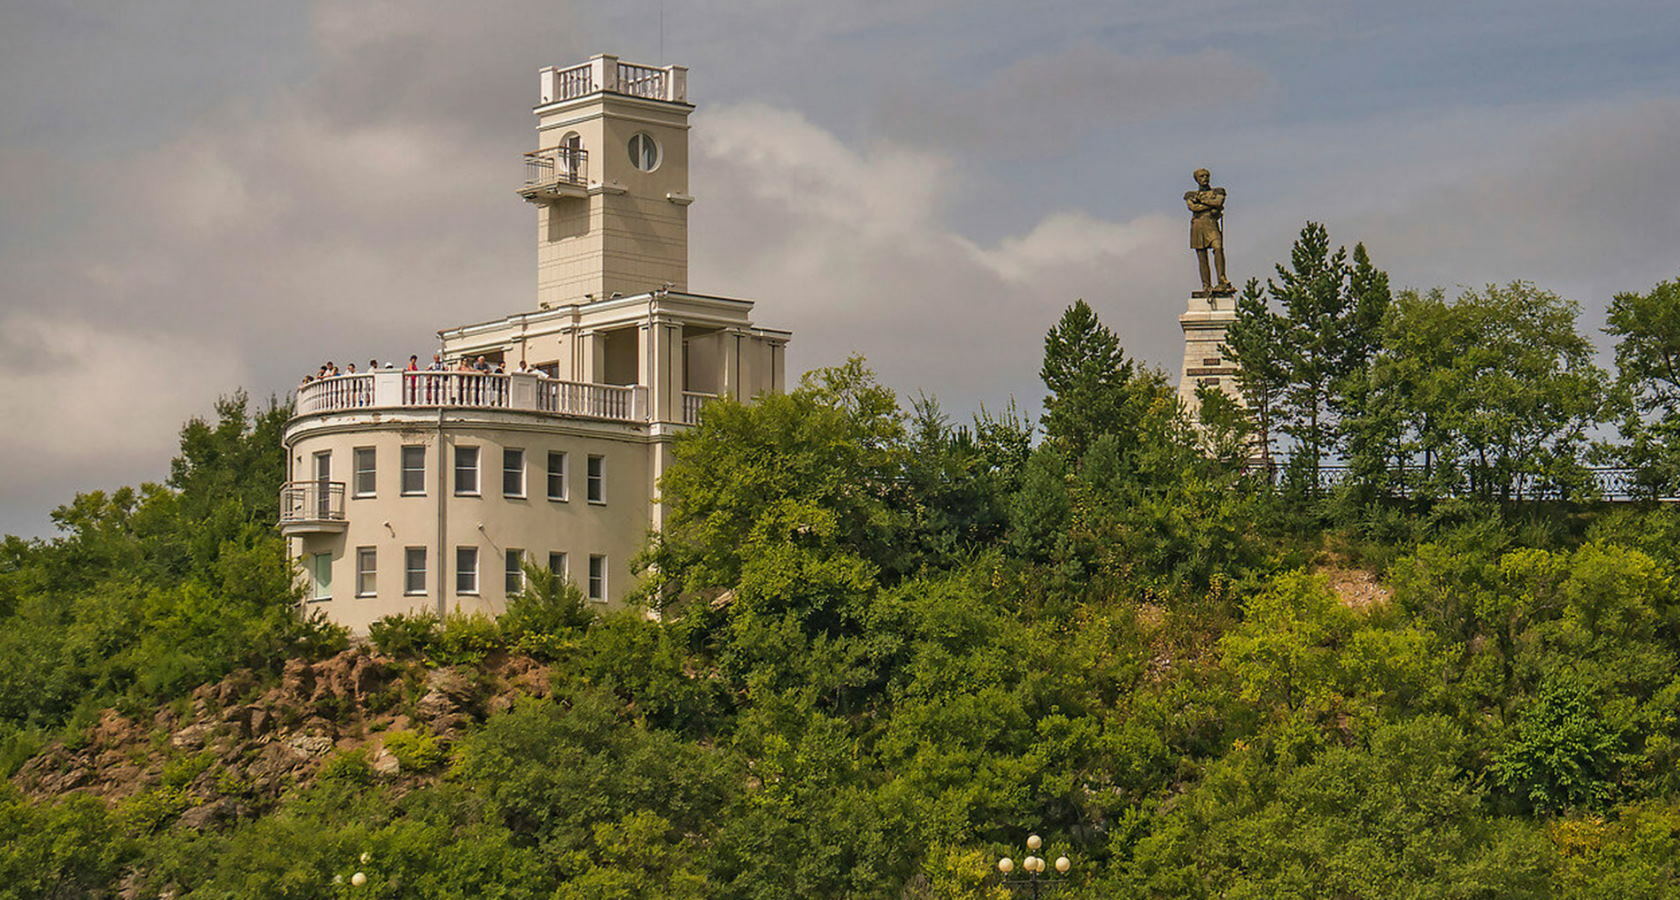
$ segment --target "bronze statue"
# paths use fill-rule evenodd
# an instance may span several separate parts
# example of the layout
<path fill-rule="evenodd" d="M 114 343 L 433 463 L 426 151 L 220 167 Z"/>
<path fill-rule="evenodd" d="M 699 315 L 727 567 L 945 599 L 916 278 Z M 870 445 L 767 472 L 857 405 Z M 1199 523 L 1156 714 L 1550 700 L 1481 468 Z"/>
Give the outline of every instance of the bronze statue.
<path fill-rule="evenodd" d="M 1222 221 L 1226 196 L 1226 189 L 1210 187 L 1210 171 L 1201 167 L 1192 174 L 1199 188 L 1185 193 L 1184 200 L 1192 214 L 1190 234 L 1191 247 L 1197 254 L 1203 296 L 1235 293 L 1227 278 L 1222 236 Z M 1217 285 L 1213 283 L 1210 272 L 1208 254 L 1211 249 L 1218 278 Z"/>

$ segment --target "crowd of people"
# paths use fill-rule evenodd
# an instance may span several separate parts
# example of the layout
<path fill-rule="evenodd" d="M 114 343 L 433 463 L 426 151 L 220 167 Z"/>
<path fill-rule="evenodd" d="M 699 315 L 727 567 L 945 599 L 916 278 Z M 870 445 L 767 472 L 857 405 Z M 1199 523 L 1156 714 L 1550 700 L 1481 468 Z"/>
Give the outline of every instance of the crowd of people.
<path fill-rule="evenodd" d="M 411 355 L 402 370 L 408 372 L 450 372 L 473 373 L 484 375 L 506 375 L 509 371 L 500 360 L 492 362 L 482 355 L 472 358 L 463 356 L 447 362 L 440 353 L 433 353 L 430 364 L 422 365 L 417 355 Z M 389 361 L 382 365 L 376 359 L 370 359 L 364 369 L 358 369 L 356 363 L 349 363 L 342 369 L 334 362 L 330 360 L 322 364 L 316 372 L 303 376 L 300 386 L 340 376 L 370 373 L 381 370 L 392 371 L 397 369 L 397 365 Z M 522 359 L 512 373 L 533 374 L 542 378 L 550 377 L 546 371 L 530 366 Z"/>

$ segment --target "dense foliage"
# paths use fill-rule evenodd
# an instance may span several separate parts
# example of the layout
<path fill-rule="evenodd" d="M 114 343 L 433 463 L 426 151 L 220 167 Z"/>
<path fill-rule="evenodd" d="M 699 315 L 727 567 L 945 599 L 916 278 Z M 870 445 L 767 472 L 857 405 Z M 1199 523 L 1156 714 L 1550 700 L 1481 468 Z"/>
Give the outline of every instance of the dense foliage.
<path fill-rule="evenodd" d="M 1672 299 L 1618 298 L 1625 361 L 1617 382 L 1592 367 L 1568 303 L 1530 286 L 1393 297 L 1362 247 L 1346 258 L 1315 225 L 1273 286 L 1248 288 L 1238 340 L 1289 360 L 1248 380 L 1252 415 L 1204 394 L 1209 428 L 1188 426 L 1165 376 L 1131 359 L 1086 303 L 1073 305 L 1045 341 L 1043 440 L 1014 409 L 958 426 L 927 399 L 908 410 L 857 361 L 808 374 L 797 389 L 748 404 L 720 398 L 675 446 L 666 531 L 649 545 L 642 606 L 595 617 L 572 588 L 537 571 L 503 618 L 397 616 L 375 624 L 373 644 L 416 667 L 474 667 L 515 654 L 551 664 L 553 687 L 445 737 L 415 729 L 385 741 L 415 778 L 388 780 L 357 750 L 332 756 L 319 777 L 252 816 L 197 831 L 151 795 L 110 808 L 85 796 L 38 802 L 0 791 L 0 897 L 112 895 L 120 885 L 190 897 L 449 896 L 602 898 L 1003 897 L 993 866 L 1034 831 L 1074 863 L 1065 897 L 1662 897 L 1680 890 L 1680 511 L 1653 504 L 1535 503 L 1505 488 L 1519 477 L 1578 485 L 1588 425 L 1625 416 L 1639 465 L 1667 466 L 1670 387 L 1658 369 L 1666 319 L 1636 310 Z M 299 617 L 270 509 L 282 408 L 253 413 L 240 397 L 186 429 L 170 485 L 82 497 L 58 512 L 63 538 L 6 542 L 0 573 L 0 714 L 12 765 L 52 737 L 74 739 L 104 706 L 144 709 L 242 665 L 275 674 L 285 657 L 335 651 L 344 636 Z M 1292 485 L 1249 463 L 1248 426 L 1305 447 L 1313 468 L 1337 453 L 1358 460 L 1337 492 Z M 1395 488 L 1403 464 L 1465 475 L 1474 490 L 1422 478 Z M 368 884 L 335 883 L 362 868 Z"/>

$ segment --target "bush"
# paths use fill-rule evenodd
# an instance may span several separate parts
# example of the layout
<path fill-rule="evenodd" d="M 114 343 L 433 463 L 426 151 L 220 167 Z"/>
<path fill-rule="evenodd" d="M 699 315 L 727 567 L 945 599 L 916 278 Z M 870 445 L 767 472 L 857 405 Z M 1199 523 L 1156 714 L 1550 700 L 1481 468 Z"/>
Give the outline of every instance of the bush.
<path fill-rule="evenodd" d="M 369 625 L 369 638 L 380 652 L 393 657 L 423 657 L 438 639 L 441 624 L 436 615 L 429 612 L 393 614 L 376 620 Z"/>
<path fill-rule="evenodd" d="M 333 755 L 323 765 L 319 776 L 320 780 L 331 783 L 362 785 L 373 783 L 374 773 L 366 749 L 358 748 Z"/>
<path fill-rule="evenodd" d="M 433 735 L 422 732 L 409 730 L 400 730 L 385 734 L 384 747 L 396 757 L 404 772 L 423 772 L 434 768 L 443 762 L 447 755 L 447 747 L 443 741 Z"/>
<path fill-rule="evenodd" d="M 505 647 L 500 626 L 494 618 L 479 612 L 469 613 L 453 612 L 446 618 L 436 641 L 427 655 L 428 662 L 438 666 L 478 665 L 490 654 Z"/>
<path fill-rule="evenodd" d="M 525 588 L 508 601 L 506 610 L 498 620 L 504 639 L 511 648 L 550 661 L 556 659 L 567 642 L 567 637 L 586 629 L 596 618 L 577 586 L 546 569 L 527 564 L 525 568 Z"/>
<path fill-rule="evenodd" d="M 1495 762 L 1494 773 L 1500 786 L 1530 808 L 1543 813 L 1599 805 L 1609 799 L 1612 783 L 1611 768 L 1619 740 L 1584 692 L 1572 684 L 1560 683 L 1546 688 L 1521 716 L 1514 739 L 1502 749 Z"/>

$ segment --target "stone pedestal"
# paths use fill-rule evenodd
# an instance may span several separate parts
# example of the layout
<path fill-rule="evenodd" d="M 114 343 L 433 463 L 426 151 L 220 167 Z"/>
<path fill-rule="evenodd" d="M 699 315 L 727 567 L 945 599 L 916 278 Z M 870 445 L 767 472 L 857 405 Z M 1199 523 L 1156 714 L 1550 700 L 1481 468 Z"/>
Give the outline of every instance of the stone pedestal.
<path fill-rule="evenodd" d="M 1225 357 L 1221 350 L 1227 327 L 1235 320 L 1235 295 L 1228 293 L 1208 293 L 1197 291 L 1189 297 L 1186 311 L 1178 318 L 1186 341 L 1178 393 L 1195 421 L 1200 408 L 1196 395 L 1198 385 L 1214 386 L 1240 402 L 1236 365 Z"/>

